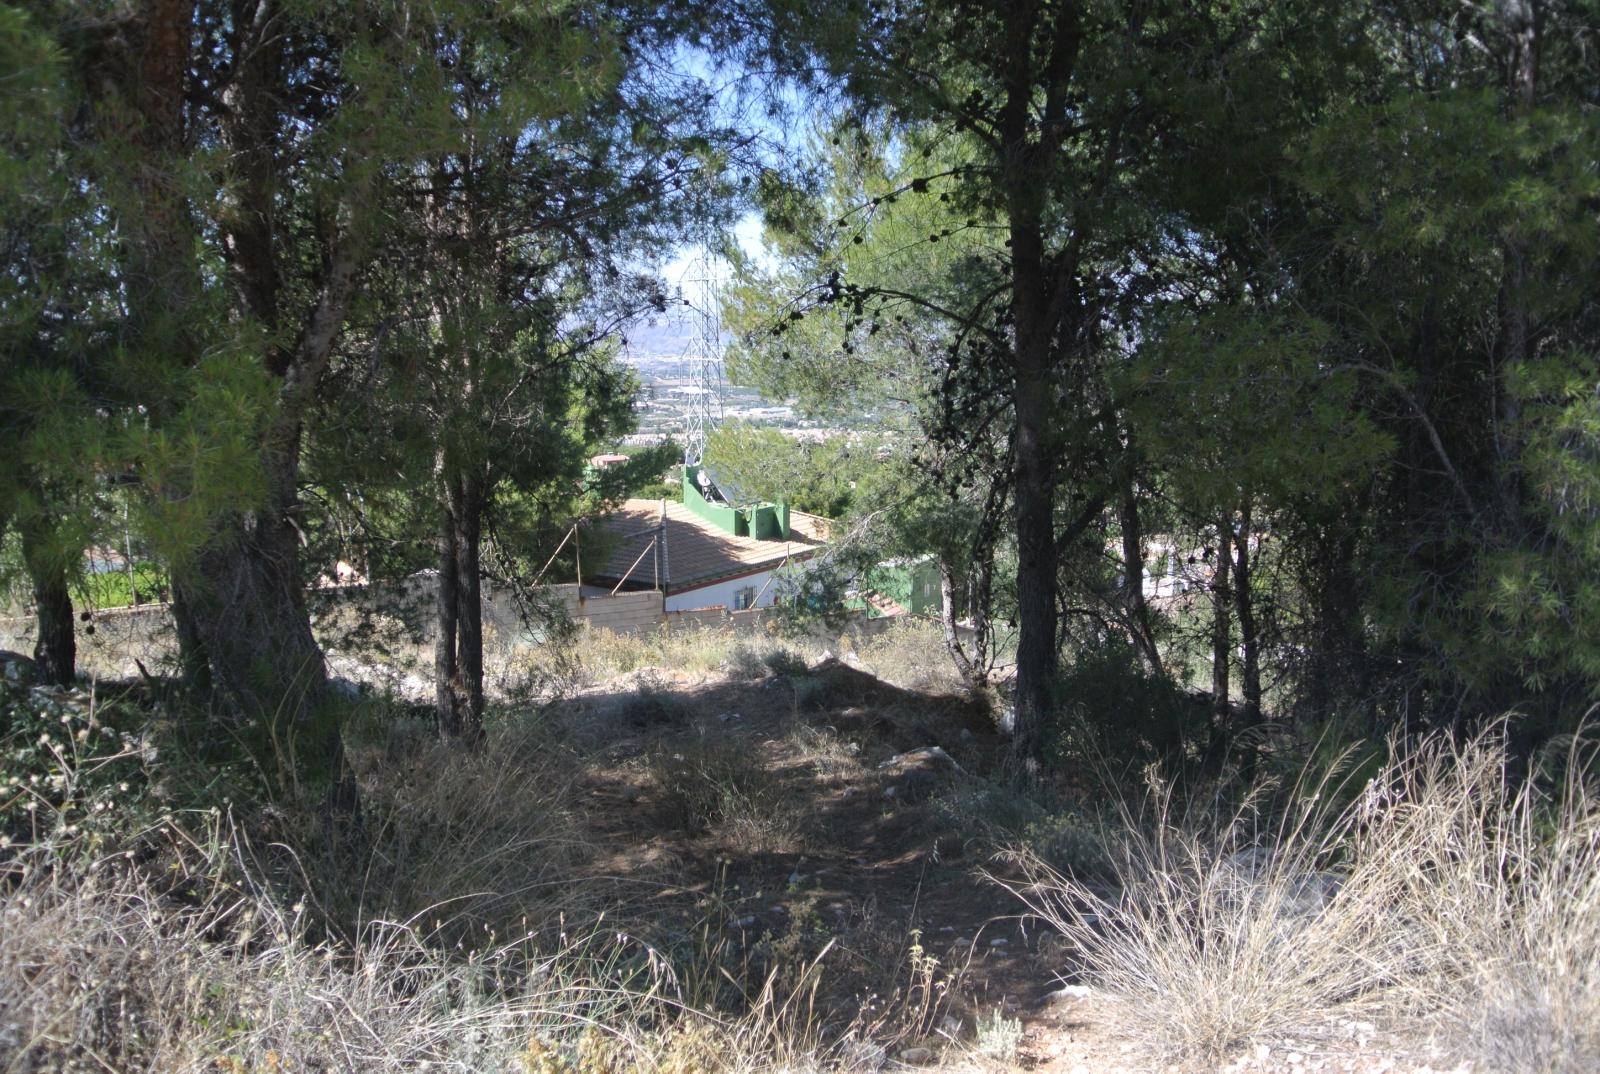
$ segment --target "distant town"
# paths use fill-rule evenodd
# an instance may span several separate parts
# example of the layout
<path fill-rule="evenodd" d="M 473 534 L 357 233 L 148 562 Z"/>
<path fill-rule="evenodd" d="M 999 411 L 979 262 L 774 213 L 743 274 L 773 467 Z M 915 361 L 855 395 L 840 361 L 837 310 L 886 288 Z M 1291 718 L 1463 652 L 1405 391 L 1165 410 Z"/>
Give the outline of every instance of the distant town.
<path fill-rule="evenodd" d="M 642 388 L 635 405 L 639 421 L 637 432 L 623 440 L 627 445 L 650 444 L 682 436 L 687 424 L 687 415 L 696 390 L 691 368 L 694 330 L 692 323 L 663 314 L 633 323 L 624 334 L 626 342 L 619 360 L 637 371 Z M 740 420 L 766 427 L 782 429 L 801 440 L 820 440 L 848 430 L 849 426 L 825 425 L 800 415 L 790 403 L 765 399 L 758 390 L 724 381 L 721 392 L 721 419 Z"/>

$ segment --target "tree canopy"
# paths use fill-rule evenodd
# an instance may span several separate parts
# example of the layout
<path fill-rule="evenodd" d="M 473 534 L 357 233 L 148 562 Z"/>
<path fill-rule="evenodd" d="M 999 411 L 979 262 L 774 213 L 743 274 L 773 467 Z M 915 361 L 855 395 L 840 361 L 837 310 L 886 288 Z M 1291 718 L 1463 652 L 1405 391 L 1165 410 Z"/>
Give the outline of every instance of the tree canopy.
<path fill-rule="evenodd" d="M 33 0 L 0 8 L 0 547 L 39 617 L 37 658 L 50 679 L 73 678 L 73 585 L 113 524 L 134 531 L 171 579 L 183 677 L 246 740 L 292 746 L 284 785 L 340 783 L 338 714 L 305 604 L 326 533 L 363 531 L 368 569 L 438 571 L 436 693 L 441 725 L 472 739 L 484 713 L 480 591 L 486 535 L 560 531 L 580 505 L 622 493 L 620 476 L 585 490 L 584 459 L 630 427 L 635 380 L 614 360 L 628 318 L 674 301 L 647 266 L 751 209 L 763 214 L 769 256 L 741 258 L 725 304 L 735 375 L 812 413 L 874 432 L 803 447 L 767 429 L 728 425 L 709 457 L 742 490 L 849 521 L 864 562 L 929 555 L 941 566 L 947 639 L 974 686 L 1009 693 L 1018 760 L 1035 772 L 1078 730 L 1141 719 L 1073 703 L 1074 676 L 1121 676 L 1137 698 L 1202 695 L 1140 747 L 1170 757 L 1249 751 L 1274 721 L 1354 718 L 1368 729 L 1472 721 L 1514 709 L 1530 742 L 1573 724 L 1600 696 L 1596 375 L 1600 114 L 1592 0 L 1473 4 L 1112 2 L 1108 0 L 744 0 L 731 4 L 401 2 L 321 4 L 151 0 L 97 7 Z M 711 71 L 770 106 L 755 126 L 712 89 Z M 785 123 L 785 153 L 760 148 Z"/>

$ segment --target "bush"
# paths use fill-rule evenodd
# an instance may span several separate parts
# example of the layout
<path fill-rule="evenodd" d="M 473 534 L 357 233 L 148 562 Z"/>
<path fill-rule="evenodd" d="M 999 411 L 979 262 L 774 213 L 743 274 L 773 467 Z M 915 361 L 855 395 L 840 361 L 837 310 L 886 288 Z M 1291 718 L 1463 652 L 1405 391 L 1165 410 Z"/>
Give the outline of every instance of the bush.
<path fill-rule="evenodd" d="M 773 673 L 781 676 L 796 677 L 805 675 L 810 668 L 804 658 L 787 647 L 780 646 L 768 650 L 762 656 L 762 661 Z"/>
<path fill-rule="evenodd" d="M 1147 672 L 1130 644 L 1110 643 L 1081 653 L 1056 683 L 1057 714 L 1047 733 L 1053 738 L 1050 748 L 1059 767 L 1103 766 L 1132 771 L 1154 762 L 1175 770 L 1203 747 L 1210 726 L 1208 707 L 1169 679 Z"/>

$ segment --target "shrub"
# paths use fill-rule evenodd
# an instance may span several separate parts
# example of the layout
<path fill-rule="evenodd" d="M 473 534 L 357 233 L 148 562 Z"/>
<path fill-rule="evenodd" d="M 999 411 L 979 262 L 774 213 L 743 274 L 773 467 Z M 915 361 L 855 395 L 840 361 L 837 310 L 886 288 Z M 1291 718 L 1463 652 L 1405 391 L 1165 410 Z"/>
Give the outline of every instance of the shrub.
<path fill-rule="evenodd" d="M 987 1016 L 980 1015 L 977 1019 L 975 1049 L 978 1053 L 996 1061 L 1009 1064 L 1015 1060 L 1023 1038 L 1023 1027 L 1020 1019 L 1007 1018 L 1001 1008 L 997 1007 Z"/>
<path fill-rule="evenodd" d="M 78 692 L 26 687 L 0 682 L 0 844 L 25 843 L 83 832 L 106 833 L 127 821 L 124 812 L 151 781 L 151 768 L 159 755 L 135 707 L 125 702 L 102 703 L 96 697 Z"/>
<path fill-rule="evenodd" d="M 1130 644 L 1108 644 L 1081 653 L 1061 675 L 1054 690 L 1061 703 L 1048 730 L 1058 767 L 1089 766 L 1137 772 L 1140 767 L 1153 762 L 1175 769 L 1202 745 L 1209 729 L 1209 710 L 1170 679 L 1151 674 L 1142 666 Z"/>
<path fill-rule="evenodd" d="M 805 659 L 788 647 L 779 646 L 768 650 L 762 656 L 762 661 L 774 674 L 791 677 L 803 676 L 810 670 Z"/>

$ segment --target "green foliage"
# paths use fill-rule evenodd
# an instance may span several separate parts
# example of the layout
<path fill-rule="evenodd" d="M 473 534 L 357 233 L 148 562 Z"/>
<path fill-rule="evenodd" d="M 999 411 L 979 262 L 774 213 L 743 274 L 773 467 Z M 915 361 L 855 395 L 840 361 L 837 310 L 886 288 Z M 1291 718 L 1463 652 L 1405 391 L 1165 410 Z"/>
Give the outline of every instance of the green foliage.
<path fill-rule="evenodd" d="M 173 392 L 183 402 L 168 419 L 159 423 L 130 422 L 119 438 L 128 457 L 139 460 L 144 495 L 135 502 L 141 532 L 157 554 L 170 564 L 185 565 L 214 540 L 227 539 L 214 525 L 217 519 L 258 509 L 267 503 L 268 485 L 259 448 L 278 410 L 273 380 L 263 368 L 259 351 L 246 343 L 231 351 L 218 351 L 192 369 L 173 375 Z"/>
<path fill-rule="evenodd" d="M 774 573 L 775 601 L 768 620 L 779 635 L 787 637 L 802 637 L 821 629 L 836 633 L 848 619 L 845 596 L 850 586 L 849 576 L 839 563 L 824 559 L 813 559 L 802 564 L 783 568 Z"/>
<path fill-rule="evenodd" d="M 1207 520 L 1249 495 L 1261 495 L 1274 504 L 1337 501 L 1351 484 L 1387 458 L 1393 443 L 1356 404 L 1357 374 L 1330 361 L 1332 342 L 1326 325 L 1232 303 L 1196 317 L 1176 308 L 1154 318 L 1152 343 L 1140 350 L 1117 380 L 1130 422 L 1142 448 L 1187 512 Z"/>
<path fill-rule="evenodd" d="M 585 514 L 628 498 L 665 499 L 677 500 L 682 494 L 681 476 L 676 482 L 671 479 L 678 476 L 683 453 L 681 447 L 669 441 L 664 443 L 626 451 L 628 462 L 598 470 L 589 475 L 580 512 Z"/>
<path fill-rule="evenodd" d="M 1155 675 L 1141 663 L 1135 651 L 1127 644 L 1113 642 L 1081 653 L 1060 673 L 1055 692 L 1060 701 L 1050 729 L 1050 757 L 1066 771 L 1085 767 L 1113 772 L 1118 777 L 1153 763 L 1175 772 L 1206 747 L 1210 730 L 1210 708 L 1205 698 L 1192 695 L 1164 676 Z"/>
<path fill-rule="evenodd" d="M 170 596 L 170 579 L 158 564 L 138 561 L 134 566 L 132 579 L 125 569 L 113 568 L 85 574 L 73 591 L 78 602 L 89 609 L 112 609 L 167 600 Z"/>
<path fill-rule="evenodd" d="M 1515 369 L 1511 385 L 1521 404 L 1522 473 L 1529 513 L 1542 539 L 1516 544 L 1496 542 L 1481 552 L 1462 611 L 1476 616 L 1500 645 L 1491 645 L 1485 636 L 1451 624 L 1449 645 L 1456 675 L 1476 688 L 1493 687 L 1496 674 L 1513 676 L 1525 690 L 1535 694 L 1556 689 L 1564 680 L 1584 683 L 1581 703 L 1600 698 L 1600 649 L 1592 643 L 1592 627 L 1600 618 L 1600 592 L 1593 581 L 1600 566 L 1600 470 L 1595 449 L 1600 443 L 1600 423 L 1595 406 L 1596 358 L 1582 353 L 1553 355 Z"/>
<path fill-rule="evenodd" d="M 726 488 L 737 489 L 740 496 L 773 503 L 784 502 L 794 509 L 832 519 L 845 518 L 853 509 L 856 487 L 876 466 L 876 438 L 835 436 L 819 442 L 801 442 L 776 429 L 758 427 L 738 420 L 721 424 L 708 440 L 706 462 Z"/>
<path fill-rule="evenodd" d="M 1600 244 L 1590 219 L 1600 180 L 1593 167 L 1600 137 L 1582 102 L 1595 77 L 1594 59 L 1571 45 L 1577 11 L 1554 8 L 1530 45 L 1507 10 L 1476 11 L 1472 30 L 1513 58 L 1539 50 L 1538 72 L 1524 77 L 1471 51 L 1433 51 L 1403 37 L 1408 28 L 1432 25 L 1433 11 L 1372 27 L 1377 50 L 1399 46 L 1412 66 L 1388 70 L 1385 94 L 1352 102 L 1307 132 L 1289 175 L 1313 200 L 1306 231 L 1319 243 L 1305 272 L 1307 307 L 1341 330 L 1336 362 L 1360 373 L 1362 406 L 1386 431 L 1396 448 L 1364 500 L 1375 530 L 1363 574 L 1375 644 L 1384 652 L 1395 692 L 1442 718 L 1476 717 L 1517 707 L 1533 737 L 1576 718 L 1595 697 L 1589 582 L 1594 528 L 1584 507 L 1592 469 L 1587 391 L 1596 347 L 1594 295 L 1580 283 L 1600 265 Z"/>

